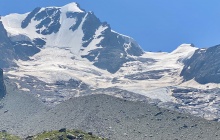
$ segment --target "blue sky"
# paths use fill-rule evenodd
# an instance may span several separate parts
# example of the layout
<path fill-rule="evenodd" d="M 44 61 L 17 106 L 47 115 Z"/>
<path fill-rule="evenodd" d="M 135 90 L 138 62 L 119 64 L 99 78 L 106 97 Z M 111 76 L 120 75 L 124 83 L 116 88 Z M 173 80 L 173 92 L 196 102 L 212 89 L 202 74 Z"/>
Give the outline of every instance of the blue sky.
<path fill-rule="evenodd" d="M 210 1 L 202 0 L 135 0 L 137 1 L 129 0 L 66 0 L 0 0 L 0 14 L 5 15 L 9 13 L 24 13 L 32 10 L 36 7 L 55 6 L 62 6 L 73 1 L 79 3 L 81 7 L 87 11 L 93 11 L 101 21 L 107 21 L 111 25 L 112 29 L 120 33 L 133 37 L 141 46 L 145 51 L 167 51 L 169 52 L 173 50 L 182 43 L 192 43 L 196 46 L 201 48 L 204 47 L 208 47 L 220 44 L 220 0 L 214 0 Z"/>

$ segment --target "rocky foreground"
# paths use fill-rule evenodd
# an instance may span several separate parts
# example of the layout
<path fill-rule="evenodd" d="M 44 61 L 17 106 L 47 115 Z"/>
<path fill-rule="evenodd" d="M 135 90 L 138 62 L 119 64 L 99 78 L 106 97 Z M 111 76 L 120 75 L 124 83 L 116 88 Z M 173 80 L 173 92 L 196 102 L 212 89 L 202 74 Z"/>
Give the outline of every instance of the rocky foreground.
<path fill-rule="evenodd" d="M 64 128 L 61 129 L 56 131 L 45 132 L 32 136 L 28 136 L 25 138 L 23 139 L 28 140 L 107 140 L 104 138 L 98 137 L 93 135 L 92 132 L 90 132 L 86 133 L 78 130 L 67 130 Z M 8 132 L 2 131 L 0 134 L 0 138 L 8 140 L 22 140 L 22 138 L 6 133 Z"/>
<path fill-rule="evenodd" d="M 98 94 L 100 95 L 92 95 L 81 97 L 71 99 L 52 108 L 49 108 L 35 97 L 28 93 L 22 92 L 18 92 L 16 86 L 5 81 L 8 93 L 5 98 L 1 101 L 0 118 L 0 130 L 5 130 L 9 133 L 25 138 L 30 135 L 34 136 L 35 135 L 46 131 L 59 130 L 62 128 L 82 130 L 86 132 L 90 132 L 95 135 L 113 140 L 187 140 L 191 139 L 196 140 L 220 140 L 220 125 L 218 122 L 210 121 L 195 117 L 186 114 L 182 114 L 164 109 L 159 108 L 146 102 L 134 102 L 106 95 Z"/>

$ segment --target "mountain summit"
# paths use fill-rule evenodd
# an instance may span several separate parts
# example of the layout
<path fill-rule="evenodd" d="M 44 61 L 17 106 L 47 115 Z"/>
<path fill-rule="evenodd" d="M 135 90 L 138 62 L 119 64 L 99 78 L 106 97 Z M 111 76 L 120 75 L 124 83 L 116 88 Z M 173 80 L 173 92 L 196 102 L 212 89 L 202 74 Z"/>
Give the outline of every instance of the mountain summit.
<path fill-rule="evenodd" d="M 105 22 L 101 22 L 95 15 L 93 12 L 87 12 L 80 9 L 78 4 L 74 3 L 70 3 L 62 7 L 55 7 L 35 8 L 32 12 L 21 15 L 13 14 L 3 17 L 2 18 L 3 23 L 5 28 L 8 32 L 9 37 L 17 50 L 17 47 L 26 49 L 31 47 L 35 50 L 33 55 L 44 49 L 53 48 L 69 50 L 73 57 L 80 57 L 88 59 L 94 65 L 99 68 L 104 69 L 112 73 L 114 73 L 125 63 L 133 60 L 131 56 L 139 56 L 143 54 L 143 51 L 137 43 L 131 38 L 117 33 L 111 29 L 110 25 Z M 21 59 L 27 58 L 23 55 L 31 56 L 27 54 L 22 54 Z"/>

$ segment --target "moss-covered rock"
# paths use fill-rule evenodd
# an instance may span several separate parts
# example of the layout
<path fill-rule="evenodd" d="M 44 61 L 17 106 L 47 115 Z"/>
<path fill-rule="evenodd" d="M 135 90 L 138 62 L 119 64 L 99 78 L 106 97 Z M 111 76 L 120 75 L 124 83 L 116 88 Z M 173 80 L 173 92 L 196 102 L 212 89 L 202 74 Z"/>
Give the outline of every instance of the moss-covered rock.
<path fill-rule="evenodd" d="M 12 135 L 5 132 L 0 132 L 0 139 L 4 140 L 2 139 L 9 140 L 20 140 L 22 139 L 17 136 Z"/>
<path fill-rule="evenodd" d="M 54 131 L 44 132 L 36 135 L 34 136 L 29 136 L 24 139 L 27 140 L 107 140 L 107 139 L 99 137 L 92 135 L 92 132 L 86 133 L 82 131 L 76 130 L 72 130 L 60 131 L 56 130 Z M 12 135 L 7 133 L 6 131 L 2 131 L 1 133 L 0 131 L 0 139 L 11 140 L 22 140 L 22 138 L 20 138 L 17 136 Z"/>
<path fill-rule="evenodd" d="M 95 136 L 91 134 L 91 131 L 90 133 L 86 133 L 78 130 L 66 130 L 65 132 L 63 131 L 59 132 L 61 131 L 56 131 L 44 132 L 35 136 L 33 136 L 32 140 L 46 140 L 44 139 L 53 140 L 61 140 L 59 139 L 66 140 L 71 140 L 69 139 L 78 140 L 107 140 L 107 139 Z"/>

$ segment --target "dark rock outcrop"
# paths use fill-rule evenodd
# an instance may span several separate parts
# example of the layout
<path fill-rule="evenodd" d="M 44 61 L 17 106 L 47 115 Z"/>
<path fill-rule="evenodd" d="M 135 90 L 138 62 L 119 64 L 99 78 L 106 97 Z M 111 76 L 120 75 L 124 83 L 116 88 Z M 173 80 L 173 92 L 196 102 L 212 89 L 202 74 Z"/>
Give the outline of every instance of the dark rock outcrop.
<path fill-rule="evenodd" d="M 13 65 L 15 65 L 15 64 L 12 60 L 16 58 L 15 55 L 15 54 L 12 43 L 11 42 L 7 35 L 7 33 L 1 21 L 0 22 L 0 67 L 3 68 L 7 68 Z"/>
<path fill-rule="evenodd" d="M 26 18 L 22 21 L 21 26 L 22 28 L 26 28 L 28 26 L 32 19 L 36 14 L 37 13 L 39 12 L 41 8 L 37 7 L 39 8 L 35 8 L 32 12 L 30 12 Z"/>
<path fill-rule="evenodd" d="M 43 41 L 42 39 L 35 39 L 34 42 L 31 42 L 27 36 L 23 35 L 19 35 L 11 37 L 8 37 L 7 32 L 4 27 L 1 21 L 0 23 L 0 67 L 3 68 L 8 68 L 16 66 L 16 63 L 13 61 L 16 60 L 20 59 L 23 60 L 29 60 L 29 56 L 32 56 L 40 51 L 41 50 L 37 47 L 42 47 L 44 42 Z M 22 38 L 24 40 L 19 40 L 18 38 Z"/>
<path fill-rule="evenodd" d="M 35 8 L 32 12 L 31 11 L 28 15 L 23 21 L 21 25 L 22 28 L 26 28 L 28 26 L 32 19 L 34 19 L 36 21 L 42 21 L 37 25 L 36 26 L 36 32 L 40 34 L 47 35 L 49 34 L 58 32 L 61 25 L 59 21 L 60 21 L 60 13 L 61 13 L 59 9 L 55 8 L 46 8 L 45 10 L 39 11 L 42 9 L 38 7 L 39 8 Z M 47 27 L 46 28 L 46 29 L 43 28 Z"/>
<path fill-rule="evenodd" d="M 22 60 L 29 60 L 29 56 L 32 56 L 37 53 L 40 52 L 40 49 L 36 47 L 37 46 L 33 43 L 28 41 L 16 41 L 18 42 L 14 42 L 12 43 L 14 47 L 14 51 L 15 51 L 17 57 Z"/>
<path fill-rule="evenodd" d="M 101 26 L 105 27 L 107 28 L 103 31 L 101 36 L 103 37 L 102 41 L 96 46 L 101 47 L 90 51 L 88 55 L 82 56 L 88 59 L 90 61 L 94 62 L 94 65 L 99 68 L 104 69 L 105 69 L 111 73 L 113 73 L 117 72 L 124 63 L 131 61 L 133 61 L 134 60 L 128 56 L 141 56 L 143 53 L 143 51 L 137 43 L 131 38 L 124 36 L 112 31 L 110 26 L 108 24 L 104 23 L 103 22 Z"/>
<path fill-rule="evenodd" d="M 163 77 L 164 73 L 167 73 L 165 72 L 169 73 L 171 71 L 168 69 L 164 69 L 166 70 L 157 70 L 144 72 L 140 72 L 135 74 L 125 75 L 124 77 L 131 80 L 142 80 L 155 79 L 159 79 Z"/>
<path fill-rule="evenodd" d="M 192 57 L 189 59 L 185 61 L 185 65 L 181 73 L 181 76 L 183 76 L 185 81 L 186 81 L 190 80 L 194 78 L 197 82 L 201 84 L 214 83 L 220 83 L 220 60 L 219 62 L 220 56 L 220 45 L 216 45 L 218 46 L 211 47 L 207 49 L 200 49 L 196 50 Z"/>
<path fill-rule="evenodd" d="M 4 70 L 0 69 L 0 99 L 2 99 L 6 94 L 6 90 L 3 78 L 3 71 Z"/>

